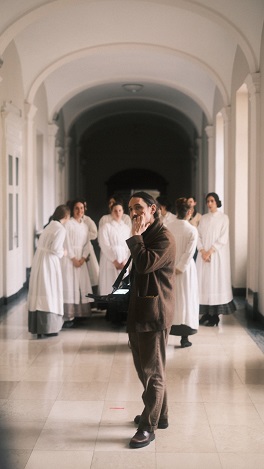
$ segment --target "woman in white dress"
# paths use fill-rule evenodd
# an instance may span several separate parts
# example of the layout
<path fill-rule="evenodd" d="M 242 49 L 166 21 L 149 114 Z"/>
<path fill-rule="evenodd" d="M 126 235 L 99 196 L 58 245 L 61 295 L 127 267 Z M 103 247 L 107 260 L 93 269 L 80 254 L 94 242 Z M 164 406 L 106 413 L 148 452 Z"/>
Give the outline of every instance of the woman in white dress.
<path fill-rule="evenodd" d="M 126 241 L 131 235 L 131 229 L 122 219 L 124 212 L 123 206 L 118 202 L 114 202 L 111 208 L 111 221 L 102 224 L 99 228 L 98 239 L 101 250 L 99 266 L 99 291 L 100 295 L 106 295 L 112 292 L 112 286 L 121 270 L 125 266 L 130 254 Z"/>
<path fill-rule="evenodd" d="M 227 215 L 218 210 L 222 205 L 218 195 L 213 192 L 207 194 L 206 198 L 206 202 L 209 212 L 202 216 L 198 228 L 198 245 L 197 267 L 199 290 L 200 312 L 203 316 L 200 320 L 200 324 L 213 327 L 219 325 L 219 314 L 228 314 L 234 312 L 236 308 L 233 299 L 231 283 L 230 253 L 229 244 L 229 219 Z"/>
<path fill-rule="evenodd" d="M 196 198 L 193 196 L 192 196 L 187 199 L 187 203 L 191 206 L 191 210 L 192 210 L 190 219 L 189 220 L 190 223 L 197 228 L 198 228 L 199 223 L 202 216 L 202 214 L 198 212 L 197 213 L 196 207 L 197 201 L 196 203 Z"/>
<path fill-rule="evenodd" d="M 192 196 L 188 198 L 187 199 L 188 206 L 189 204 L 191 208 L 191 216 L 189 220 L 189 223 L 197 228 L 198 228 L 199 223 L 202 216 L 202 214 L 198 212 L 197 213 L 196 207 L 197 201 L 196 203 L 196 198 L 193 196 Z M 194 260 L 196 261 L 198 252 L 196 248 L 194 256 Z"/>
<path fill-rule="evenodd" d="M 177 218 L 166 227 L 173 233 L 176 243 L 175 281 L 175 289 L 176 303 L 173 324 L 170 333 L 172 335 L 181 336 L 181 348 L 192 346 L 192 343 L 188 340 L 188 336 L 197 333 L 199 325 L 199 310 L 198 287 L 197 272 L 195 262 L 193 258 L 197 244 L 198 233 L 196 228 L 189 223 L 189 219 L 192 213 L 191 208 L 188 204 L 186 198 L 181 198 L 176 200 L 176 210 Z"/>
<path fill-rule="evenodd" d="M 108 200 L 108 202 L 109 214 L 104 215 L 100 218 L 99 223 L 99 229 L 104 225 L 102 224 L 108 223 L 112 221 L 111 209 L 112 209 L 113 204 L 117 202 L 123 206 L 124 206 L 122 198 L 118 196 L 111 196 Z M 130 229 L 132 228 L 132 224 L 131 221 L 130 216 L 126 214 L 123 211 L 122 219 L 127 225 Z"/>
<path fill-rule="evenodd" d="M 168 224 L 172 222 L 176 219 L 176 215 L 175 215 L 170 211 L 171 209 L 171 204 L 167 199 L 166 197 L 162 196 L 158 196 L 157 199 L 156 199 L 159 204 L 160 212 L 160 218 L 164 225 L 164 226 L 168 226 Z"/>
<path fill-rule="evenodd" d="M 64 243 L 66 232 L 64 225 L 68 220 L 70 216 L 70 209 L 65 205 L 59 205 L 56 209 L 48 225 L 46 226 L 39 239 L 37 249 L 33 259 L 30 278 L 28 297 L 28 329 L 32 334 L 36 334 L 40 339 L 42 335 L 49 336 L 56 336 L 61 329 L 63 324 L 63 288 L 61 267 L 60 260 L 64 254 Z"/>
<path fill-rule="evenodd" d="M 98 285 L 99 277 L 99 265 L 94 249 L 94 247 L 91 241 L 97 239 L 98 233 L 97 227 L 94 221 L 89 216 L 84 213 L 84 217 L 83 218 L 85 223 L 87 224 L 89 237 L 90 253 L 88 257 L 87 264 L 88 271 L 92 287 L 96 287 Z M 84 203 L 85 213 L 87 209 L 87 204 L 84 200 Z"/>
<path fill-rule="evenodd" d="M 76 199 L 72 203 L 72 216 L 65 226 L 66 232 L 65 247 L 67 251 L 67 256 L 63 258 L 61 262 L 62 268 L 63 284 L 64 302 L 64 323 L 63 327 L 72 327 L 74 324 L 74 319 L 89 317 L 91 314 L 91 307 L 89 303 L 94 300 L 86 297 L 87 293 L 92 293 L 92 289 L 88 271 L 86 264 L 90 251 L 88 228 L 83 219 L 84 213 L 84 205 L 83 200 Z"/>

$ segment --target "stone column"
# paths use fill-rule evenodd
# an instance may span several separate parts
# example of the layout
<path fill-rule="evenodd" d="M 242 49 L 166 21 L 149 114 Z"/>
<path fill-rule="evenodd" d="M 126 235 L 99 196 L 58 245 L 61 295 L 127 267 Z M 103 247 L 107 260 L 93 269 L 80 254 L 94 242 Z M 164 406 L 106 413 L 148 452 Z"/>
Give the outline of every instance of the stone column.
<path fill-rule="evenodd" d="M 48 126 L 48 151 L 46 157 L 46 176 L 43 182 L 43 194 L 44 198 L 43 202 L 44 206 L 44 219 L 48 219 L 53 212 L 56 207 L 57 203 L 56 197 L 57 189 L 57 177 L 56 170 L 57 172 L 56 155 L 55 146 L 57 131 L 58 133 L 58 126 L 51 122 Z"/>
<path fill-rule="evenodd" d="M 203 211 L 203 195 L 204 195 L 202 190 L 203 186 L 202 157 L 202 141 L 201 137 L 198 137 L 195 142 L 196 146 L 196 169 L 194 189 L 195 191 L 194 195 L 195 195 L 197 201 L 198 211 L 202 213 Z"/>
<path fill-rule="evenodd" d="M 230 154 L 231 156 L 231 137 L 230 139 L 231 133 L 231 107 L 227 106 L 221 110 L 224 126 L 224 183 L 224 190 L 225 212 L 229 215 L 231 208 L 230 200 L 229 196 L 230 192 L 229 188 L 230 184 L 230 170 L 229 163 L 231 159 Z"/>
<path fill-rule="evenodd" d="M 64 179 L 65 165 L 65 151 L 63 147 L 61 146 L 57 146 L 57 144 L 55 148 L 56 162 L 56 206 L 66 202 L 65 197 L 65 183 Z"/>
<path fill-rule="evenodd" d="M 214 191 L 215 189 L 215 161 L 214 140 L 214 128 L 211 124 L 211 126 L 207 126 L 205 127 L 205 131 L 207 136 L 208 150 L 208 188 L 209 192 Z"/>
<path fill-rule="evenodd" d="M 25 237 L 24 237 L 26 249 L 26 267 L 30 268 L 34 252 L 35 241 L 34 239 L 36 227 L 35 224 L 36 196 L 36 161 L 35 157 L 36 149 L 36 141 L 34 118 L 38 108 L 32 104 L 25 102 L 25 150 L 24 154 L 25 158 L 25 165 L 24 169 L 25 181 L 25 210 L 24 227 Z"/>
<path fill-rule="evenodd" d="M 256 73 L 248 76 L 246 83 L 248 87 L 249 97 L 249 153 L 248 176 L 248 249 L 247 272 L 247 301 L 249 306 L 253 308 L 253 314 L 257 313 L 258 307 L 259 275 L 259 271 L 260 265 L 259 261 L 260 253 L 260 209 L 261 211 L 260 201 L 263 201 L 263 192 L 261 200 L 260 193 L 260 162 L 261 156 L 260 152 L 261 140 L 260 109 L 260 73 Z"/>
<path fill-rule="evenodd" d="M 72 138 L 68 137 L 65 139 L 64 152 L 64 160 L 65 162 L 63 179 L 64 183 L 64 200 L 67 201 L 70 197 L 70 170 L 70 164 L 71 148 Z"/>

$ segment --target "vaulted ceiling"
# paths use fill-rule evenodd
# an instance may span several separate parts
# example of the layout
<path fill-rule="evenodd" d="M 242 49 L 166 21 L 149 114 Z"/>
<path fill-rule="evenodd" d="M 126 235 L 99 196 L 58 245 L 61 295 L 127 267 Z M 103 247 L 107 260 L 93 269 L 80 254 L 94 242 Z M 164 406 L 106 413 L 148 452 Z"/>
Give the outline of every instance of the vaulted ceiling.
<path fill-rule="evenodd" d="M 0 57 L 4 57 L 5 50 L 13 40 L 21 62 L 25 100 L 32 104 L 41 84 L 46 88 L 49 118 L 51 123 L 58 112 L 63 112 L 66 132 L 77 122 L 83 127 L 81 116 L 90 117 L 90 122 L 98 120 L 98 108 L 101 117 L 128 110 L 139 112 L 147 107 L 152 112 L 177 120 L 184 116 L 199 133 L 203 115 L 209 124 L 212 120 L 214 99 L 217 92 L 224 106 L 229 105 L 234 58 L 238 47 L 243 53 L 251 73 L 258 71 L 259 44 L 263 25 L 264 0 L 56 0 L 0 0 Z M 123 85 L 143 85 L 137 90 Z"/>

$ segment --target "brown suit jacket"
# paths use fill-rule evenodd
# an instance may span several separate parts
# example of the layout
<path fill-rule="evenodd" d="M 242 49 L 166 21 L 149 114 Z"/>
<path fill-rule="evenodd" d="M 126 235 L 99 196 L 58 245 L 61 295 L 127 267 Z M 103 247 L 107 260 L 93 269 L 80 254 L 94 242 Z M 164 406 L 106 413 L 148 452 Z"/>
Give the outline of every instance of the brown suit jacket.
<path fill-rule="evenodd" d="M 171 327 L 174 313 L 175 297 L 174 285 L 175 279 L 175 260 L 176 250 L 174 237 L 164 226 L 159 219 L 156 219 L 142 235 L 137 235 L 133 236 L 126 241 L 131 252 L 133 262 L 131 276 L 131 293 L 128 312 L 127 327 L 127 332 L 142 332 L 163 330 Z"/>

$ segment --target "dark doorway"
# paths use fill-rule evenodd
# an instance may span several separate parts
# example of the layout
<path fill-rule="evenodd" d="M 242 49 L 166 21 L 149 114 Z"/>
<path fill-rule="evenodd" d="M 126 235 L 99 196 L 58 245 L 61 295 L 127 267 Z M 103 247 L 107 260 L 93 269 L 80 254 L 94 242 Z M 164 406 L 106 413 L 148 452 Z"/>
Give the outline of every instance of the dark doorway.
<path fill-rule="evenodd" d="M 127 211 L 127 207 L 130 196 L 132 191 L 145 189 L 143 190 L 147 190 L 156 191 L 160 194 L 166 195 L 167 191 L 167 181 L 161 176 L 153 171 L 142 168 L 132 168 L 119 172 L 114 175 L 106 182 L 107 188 L 107 192 L 108 198 L 112 195 L 116 194 L 121 196 L 124 202 L 125 211 Z"/>
<path fill-rule="evenodd" d="M 131 189 L 143 188 L 156 189 L 169 198 L 173 204 L 177 197 L 185 196 L 191 192 L 192 158 L 193 146 L 196 135 L 184 129 L 180 122 L 176 122 L 154 113 L 132 112 L 106 117 L 94 124 L 89 126 L 82 136 L 79 147 L 80 163 L 80 184 L 81 192 L 87 200 L 90 215 L 96 222 L 107 210 L 107 202 L 108 196 L 115 192 L 122 192 L 126 198 Z"/>

